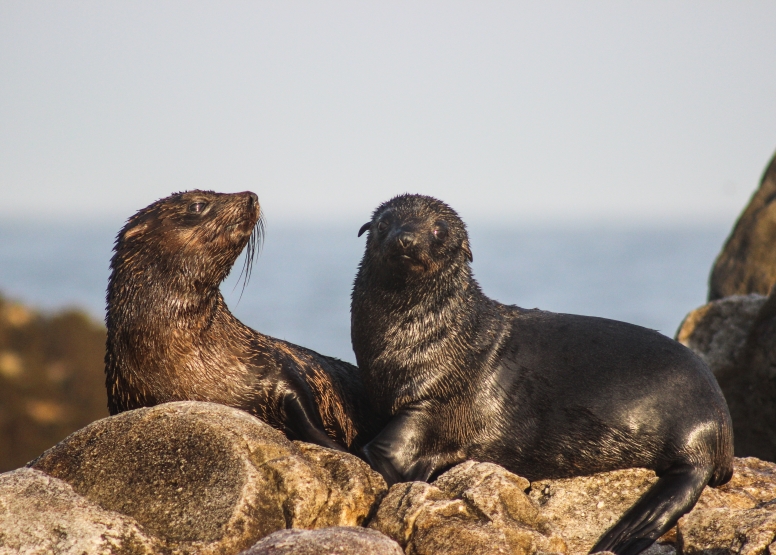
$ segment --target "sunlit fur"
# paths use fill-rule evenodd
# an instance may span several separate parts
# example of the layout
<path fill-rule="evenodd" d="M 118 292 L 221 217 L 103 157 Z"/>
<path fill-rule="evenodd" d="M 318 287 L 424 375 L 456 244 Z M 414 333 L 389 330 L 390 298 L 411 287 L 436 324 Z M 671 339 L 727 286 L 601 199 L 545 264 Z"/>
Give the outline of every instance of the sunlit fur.
<path fill-rule="evenodd" d="M 209 191 L 188 191 L 159 200 L 131 217 L 116 239 L 107 296 L 107 319 L 106 381 L 110 414 L 169 401 L 188 400 L 211 401 L 246 410 L 293 437 L 330 446 L 357 449 L 363 435 L 356 421 L 363 402 L 360 378 L 354 366 L 254 331 L 237 320 L 228 309 L 219 288 L 242 251 L 248 247 L 241 277 L 246 284 L 263 237 L 263 220 L 257 197 L 251 193 L 220 194 Z"/>

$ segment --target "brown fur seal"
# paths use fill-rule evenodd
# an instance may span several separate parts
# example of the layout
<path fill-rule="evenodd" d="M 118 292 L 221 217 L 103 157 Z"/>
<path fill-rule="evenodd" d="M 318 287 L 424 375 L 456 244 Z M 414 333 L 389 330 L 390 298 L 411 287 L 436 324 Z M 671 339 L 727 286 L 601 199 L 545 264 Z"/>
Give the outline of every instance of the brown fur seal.
<path fill-rule="evenodd" d="M 660 479 L 595 545 L 592 551 L 611 550 L 618 554 L 633 555 L 645 549 L 694 506 L 705 485 L 722 485 L 732 476 L 732 428 L 725 400 L 708 367 L 688 349 L 657 332 L 623 322 L 507 306 L 485 297 L 470 270 L 472 255 L 465 226 L 455 211 L 437 199 L 405 194 L 379 206 L 361 232 L 370 231 L 352 294 L 352 343 L 374 409 L 390 422 L 364 449 L 368 461 L 390 482 L 428 479 L 466 459 L 493 462 L 531 480 L 568 477 L 631 467 L 653 468 Z"/>
<path fill-rule="evenodd" d="M 107 323 L 106 382 L 110 414 L 171 401 L 192 400 L 215 402 L 246 410 L 294 438 L 329 447 L 357 451 L 370 436 L 363 426 L 371 421 L 358 369 L 350 364 L 259 333 L 242 324 L 229 311 L 218 288 L 246 245 L 250 245 L 246 262 L 248 271 L 262 230 L 258 197 L 253 193 L 221 194 L 198 190 L 171 195 L 148 206 L 130 218 L 117 237 L 107 295 Z"/>
<path fill-rule="evenodd" d="M 776 280 L 776 202 L 776 154 L 763 174 L 760 185 L 736 223 L 722 250 L 716 260 L 709 279 L 709 302 L 728 296 L 755 293 L 767 296 Z"/>

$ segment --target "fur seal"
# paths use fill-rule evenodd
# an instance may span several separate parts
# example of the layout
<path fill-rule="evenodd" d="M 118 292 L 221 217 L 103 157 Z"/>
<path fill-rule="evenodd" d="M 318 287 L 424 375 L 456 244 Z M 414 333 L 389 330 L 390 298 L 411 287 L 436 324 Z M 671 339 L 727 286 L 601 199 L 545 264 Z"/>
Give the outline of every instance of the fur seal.
<path fill-rule="evenodd" d="M 716 259 L 709 280 L 709 291 L 708 300 L 712 301 L 728 296 L 755 293 L 767 295 L 776 281 L 776 252 L 773 247 L 776 242 L 776 176 L 776 155 L 774 155 L 764 173 L 759 186 L 736 223 L 722 250 Z"/>
<path fill-rule="evenodd" d="M 635 555 L 650 545 L 694 506 L 705 485 L 720 486 L 732 477 L 732 426 L 724 397 L 708 367 L 690 350 L 653 330 L 607 319 L 524 309 L 499 303 L 484 295 L 471 273 L 472 253 L 464 223 L 449 206 L 429 196 L 401 195 L 379 206 L 358 234 L 370 231 L 352 292 L 351 321 L 352 344 L 372 403 L 380 416 L 390 421 L 364 449 L 367 459 L 389 482 L 429 479 L 453 465 L 468 459 L 496 463 L 531 480 L 577 476 L 630 467 L 653 468 L 660 480 L 594 545 L 592 552 L 609 550 L 622 555 Z"/>
<path fill-rule="evenodd" d="M 107 346 L 104 364 L 110 414 L 171 401 L 187 400 L 210 401 L 246 410 L 293 438 L 355 453 L 370 437 L 365 425 L 372 422 L 359 372 L 355 366 L 299 346 L 258 333 L 232 316 L 218 288 L 245 247 L 250 246 L 246 260 L 246 280 L 263 230 L 258 196 L 251 192 L 227 194 L 195 190 L 160 199 L 132 216 L 117 236 L 107 293 Z"/>

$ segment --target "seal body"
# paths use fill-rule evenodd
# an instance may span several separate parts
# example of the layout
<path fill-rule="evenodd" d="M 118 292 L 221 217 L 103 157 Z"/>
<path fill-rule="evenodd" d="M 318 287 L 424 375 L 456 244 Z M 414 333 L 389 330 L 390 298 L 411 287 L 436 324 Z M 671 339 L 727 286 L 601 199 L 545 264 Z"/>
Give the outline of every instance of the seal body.
<path fill-rule="evenodd" d="M 353 365 L 259 333 L 242 324 L 228 309 L 218 288 L 247 244 L 249 249 L 245 270 L 249 271 L 262 228 L 258 198 L 254 193 L 221 194 L 208 191 L 189 191 L 161 199 L 132 216 L 117 236 L 107 295 L 107 345 L 105 363 L 108 404 L 110 414 L 171 401 L 192 400 L 216 402 L 248 411 L 295 439 L 357 452 L 370 435 L 362 424 L 372 422 L 366 400 L 358 369 Z"/>
<path fill-rule="evenodd" d="M 464 224 L 452 209 L 434 198 L 406 194 L 381 205 L 361 231 L 370 230 L 352 293 L 352 342 L 373 406 L 389 423 L 364 449 L 369 462 L 390 482 L 427 479 L 466 459 L 494 462 L 531 480 L 574 476 L 630 467 L 653 468 L 660 480 L 592 548 L 633 555 L 650 545 L 695 504 L 705 484 L 720 485 L 732 476 L 732 428 L 726 403 L 710 370 L 690 350 L 652 330 L 613 320 L 510 307 L 485 297 L 470 271 L 472 256 Z"/>

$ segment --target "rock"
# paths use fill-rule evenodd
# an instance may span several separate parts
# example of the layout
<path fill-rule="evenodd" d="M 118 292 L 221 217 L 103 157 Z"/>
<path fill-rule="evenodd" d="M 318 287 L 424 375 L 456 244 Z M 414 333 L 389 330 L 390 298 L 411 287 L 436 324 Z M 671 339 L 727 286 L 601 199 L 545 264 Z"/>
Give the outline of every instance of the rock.
<path fill-rule="evenodd" d="M 745 510 L 732 510 L 724 508 L 711 509 L 692 513 L 686 517 L 687 532 L 679 536 L 683 555 L 700 554 L 735 553 L 741 555 L 759 555 L 768 553 L 769 546 L 776 547 L 773 543 L 776 536 L 776 502 L 755 509 Z"/>
<path fill-rule="evenodd" d="M 706 488 L 693 511 L 683 517 L 678 524 L 678 538 L 682 553 L 686 555 L 701 553 L 707 554 L 734 553 L 741 555 L 755 555 L 776 553 L 776 464 L 764 462 L 754 458 L 735 459 L 734 474 L 730 482 L 716 489 Z"/>
<path fill-rule="evenodd" d="M 74 433 L 31 463 L 32 467 L 69 483 L 76 492 L 105 509 L 132 517 L 149 533 L 180 552 L 217 553 L 231 554 L 248 547 L 264 536 L 284 528 L 313 528 L 360 525 L 387 489 L 383 480 L 364 463 L 351 455 L 290 442 L 279 432 L 243 411 L 212 403 L 176 402 L 130 411 L 98 421 Z"/>
<path fill-rule="evenodd" d="M 714 373 L 727 401 L 733 423 L 735 453 L 740 456 L 752 456 L 776 462 L 776 360 L 776 292 L 772 292 L 768 298 L 760 295 L 732 296 L 708 304 L 692 312 L 686 317 L 677 334 L 677 340 L 690 348 L 706 362 Z"/>
<path fill-rule="evenodd" d="M 405 555 L 397 543 L 386 536 L 374 530 L 352 527 L 332 527 L 312 531 L 304 530 L 284 530 L 276 532 L 262 539 L 250 549 L 244 551 L 239 555 L 398 555 Z"/>
<path fill-rule="evenodd" d="M 104 554 L 122 553 L 136 555 L 155 555 L 161 552 L 162 544 L 148 535 L 133 518 L 103 509 L 74 492 L 71 485 L 33 469 L 23 468 L 0 475 L 0 554 L 33 555 L 44 555 L 54 553 L 61 555 Z"/>
<path fill-rule="evenodd" d="M 710 555 L 729 553 L 766 554 L 769 547 L 775 554 L 776 518 L 776 464 L 752 458 L 734 460 L 734 474 L 730 482 L 718 488 L 706 488 L 692 511 L 680 519 L 676 527 L 668 532 L 642 555 L 671 555 L 678 551 L 684 554 L 704 553 Z M 528 495 L 539 507 L 539 517 L 545 519 L 553 531 L 564 538 L 571 554 L 586 554 L 595 542 L 657 479 L 653 472 L 643 469 L 627 469 L 568 479 L 535 481 Z"/>
<path fill-rule="evenodd" d="M 758 294 L 730 296 L 707 304 L 689 313 L 685 318 L 677 331 L 676 340 L 694 351 L 710 368 L 716 376 L 736 366 L 745 354 L 747 338 L 757 315 L 765 303 L 767 297 Z"/>
<path fill-rule="evenodd" d="M 766 296 L 776 281 L 776 252 L 773 247 L 776 242 L 776 167 L 776 156 L 774 156 L 764 173 L 760 185 L 736 223 L 721 252 L 716 260 L 709 279 L 709 302 L 728 296 L 756 293 Z"/>
<path fill-rule="evenodd" d="M 467 461 L 444 473 L 432 484 L 418 482 L 402 483 L 392 486 L 369 526 L 396 540 L 408 555 L 441 554 L 451 555 L 509 553 L 531 554 L 538 551 L 566 553 L 567 549 L 563 539 L 554 534 L 537 509 L 524 492 L 529 486 L 528 481 L 509 472 L 496 464 Z"/>
<path fill-rule="evenodd" d="M 657 479 L 654 472 L 644 469 L 627 469 L 568 479 L 542 480 L 533 482 L 528 496 L 538 507 L 544 517 L 555 532 L 564 538 L 571 554 L 586 554 L 596 542 L 636 501 Z"/>
<path fill-rule="evenodd" d="M 305 442 L 295 441 L 304 458 L 317 469 L 325 484 L 329 486 L 330 494 L 318 517 L 320 523 L 314 527 L 329 526 L 354 526 L 363 524 L 377 509 L 379 502 L 388 490 L 385 480 L 364 462 L 356 457 L 348 454 Z"/>

